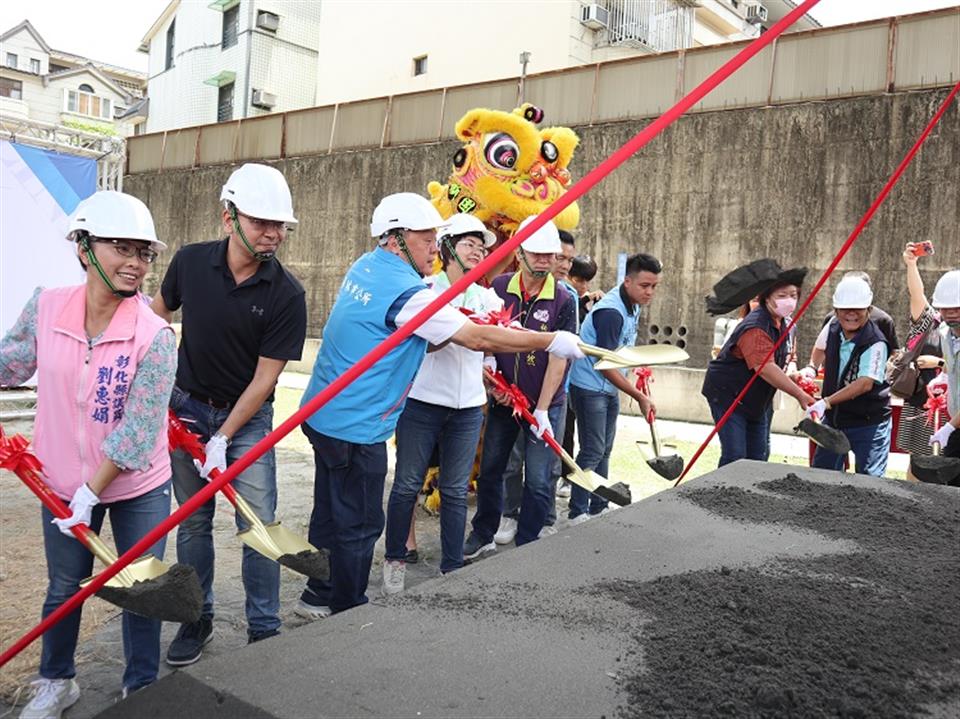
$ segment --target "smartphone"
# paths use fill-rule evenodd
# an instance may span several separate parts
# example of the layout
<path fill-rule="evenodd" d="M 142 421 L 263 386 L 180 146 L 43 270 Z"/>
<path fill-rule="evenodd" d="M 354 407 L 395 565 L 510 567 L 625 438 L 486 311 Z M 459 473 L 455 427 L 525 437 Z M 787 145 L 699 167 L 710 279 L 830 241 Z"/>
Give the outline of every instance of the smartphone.
<path fill-rule="evenodd" d="M 920 257 L 934 254 L 934 249 L 932 241 L 924 241 L 914 245 L 914 254 L 916 257 Z"/>

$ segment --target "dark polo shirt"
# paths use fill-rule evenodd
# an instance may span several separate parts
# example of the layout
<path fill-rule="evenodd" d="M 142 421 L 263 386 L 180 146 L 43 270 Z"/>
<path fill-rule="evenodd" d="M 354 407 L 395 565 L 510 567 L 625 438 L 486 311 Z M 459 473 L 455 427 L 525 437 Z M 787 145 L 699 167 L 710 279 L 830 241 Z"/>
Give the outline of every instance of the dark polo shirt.
<path fill-rule="evenodd" d="M 195 396 L 221 403 L 234 403 L 252 380 L 260 356 L 281 360 L 297 360 L 301 357 L 306 331 L 305 292 L 300 282 L 275 259 L 260 264 L 254 276 L 237 286 L 226 261 L 227 240 L 186 245 L 175 254 L 161 285 L 161 292 L 165 305 L 172 310 L 182 309 L 182 335 L 178 355 L 177 386 Z"/>

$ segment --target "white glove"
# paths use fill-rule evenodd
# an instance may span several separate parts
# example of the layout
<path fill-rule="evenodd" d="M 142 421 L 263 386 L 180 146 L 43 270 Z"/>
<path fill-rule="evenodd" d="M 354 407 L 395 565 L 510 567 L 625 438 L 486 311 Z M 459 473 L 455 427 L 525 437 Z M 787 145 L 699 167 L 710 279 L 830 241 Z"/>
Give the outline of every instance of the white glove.
<path fill-rule="evenodd" d="M 485 356 L 483 359 L 483 367 L 493 373 L 496 373 L 498 368 L 496 357 L 492 356 Z"/>
<path fill-rule="evenodd" d="M 933 434 L 930 439 L 929 443 L 932 447 L 933 443 L 938 443 L 942 449 L 948 442 L 950 437 L 955 430 L 955 428 L 952 424 L 948 422 Z"/>
<path fill-rule="evenodd" d="M 799 370 L 799 375 L 803 378 L 809 380 L 813 380 L 816 378 L 817 372 L 812 366 L 807 366 Z"/>
<path fill-rule="evenodd" d="M 580 359 L 585 357 L 584 353 L 580 350 L 579 345 L 580 340 L 578 336 L 570 332 L 560 330 L 556 332 L 555 336 L 546 351 L 563 359 L 570 360 Z"/>
<path fill-rule="evenodd" d="M 820 399 L 815 402 L 806 408 L 804 415 L 805 419 L 809 417 L 819 419 L 823 418 L 827 410 L 826 404 L 824 399 Z"/>
<path fill-rule="evenodd" d="M 91 522 L 92 509 L 100 502 L 98 496 L 84 483 L 75 493 L 69 505 L 72 515 L 65 519 L 54 518 L 51 523 L 56 524 L 62 533 L 68 536 L 74 536 L 70 528 L 81 523 L 89 526 Z"/>
<path fill-rule="evenodd" d="M 228 443 L 225 437 L 219 434 L 215 434 L 205 445 L 205 450 L 206 460 L 202 465 L 196 460 L 193 461 L 201 477 L 208 480 L 213 469 L 217 469 L 221 472 L 225 471 L 227 467 L 226 460 L 226 451 Z"/>
<path fill-rule="evenodd" d="M 553 433 L 547 410 L 536 409 L 533 413 L 533 417 L 537 422 L 537 428 L 530 424 L 530 428 L 532 432 L 538 439 L 542 438 L 545 432 L 550 432 L 551 436 Z"/>

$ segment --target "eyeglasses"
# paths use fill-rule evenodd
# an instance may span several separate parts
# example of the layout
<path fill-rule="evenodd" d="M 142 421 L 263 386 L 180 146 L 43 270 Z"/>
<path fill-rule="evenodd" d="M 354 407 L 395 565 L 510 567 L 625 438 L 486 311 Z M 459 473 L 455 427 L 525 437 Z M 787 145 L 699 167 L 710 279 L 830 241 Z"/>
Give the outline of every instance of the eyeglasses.
<path fill-rule="evenodd" d="M 115 239 L 105 239 L 97 238 L 93 241 L 112 245 L 116 252 L 122 257 L 129 258 L 136 256 L 143 262 L 147 264 L 153 264 L 159 255 L 153 249 L 138 247 L 124 241 Z"/>
<path fill-rule="evenodd" d="M 260 232 L 265 232 L 269 230 L 274 229 L 279 232 L 284 233 L 292 231 L 292 227 L 282 221 L 268 220 L 257 218 L 238 212 L 238 216 L 245 218 L 255 231 Z"/>
<path fill-rule="evenodd" d="M 476 242 L 466 238 L 459 240 L 456 244 L 458 247 L 462 245 L 466 246 L 468 252 L 477 251 L 484 255 L 488 253 L 486 248 L 482 242 Z"/>

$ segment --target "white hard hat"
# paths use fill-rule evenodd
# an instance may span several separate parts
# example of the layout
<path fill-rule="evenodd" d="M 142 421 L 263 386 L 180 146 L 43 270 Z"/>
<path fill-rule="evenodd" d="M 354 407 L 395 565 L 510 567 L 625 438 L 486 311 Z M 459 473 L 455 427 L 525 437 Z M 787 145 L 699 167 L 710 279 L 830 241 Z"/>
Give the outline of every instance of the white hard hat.
<path fill-rule="evenodd" d="M 447 237 L 451 238 L 469 234 L 477 234 L 481 236 L 483 240 L 484 247 L 488 248 L 496 243 L 496 235 L 485 226 L 482 221 L 472 215 L 464 213 L 459 213 L 454 215 L 448 220 L 446 225 L 438 237 L 438 243 Z"/>
<path fill-rule="evenodd" d="M 95 237 L 107 239 L 127 239 L 145 241 L 164 249 L 168 246 L 157 238 L 152 216 L 146 205 L 134 196 L 115 191 L 99 191 L 80 202 L 69 218 L 68 237 L 77 231 L 85 231 Z"/>
<path fill-rule="evenodd" d="M 838 309 L 865 309 L 871 306 L 873 299 L 873 293 L 867 282 L 858 277 L 846 277 L 840 281 L 833 295 L 833 308 Z"/>
<path fill-rule="evenodd" d="M 385 196 L 374 210 L 370 227 L 372 237 L 379 237 L 392 229 L 407 229 L 415 231 L 434 229 L 443 227 L 446 223 L 433 205 L 424 197 L 416 193 L 402 192 Z"/>
<path fill-rule="evenodd" d="M 936 284 L 931 303 L 933 307 L 938 309 L 945 308 L 955 308 L 960 307 L 960 270 L 952 270 L 945 273 Z"/>
<path fill-rule="evenodd" d="M 247 163 L 233 172 L 222 188 L 220 200 L 232 202 L 239 211 L 254 218 L 294 224 L 298 222 L 294 215 L 290 190 L 282 173 L 273 167 L 261 164 Z"/>
<path fill-rule="evenodd" d="M 525 251 L 542 254 L 549 253 L 560 253 L 562 250 L 560 238 L 558 230 L 552 221 L 549 221 L 520 244 Z M 521 222 L 517 230 L 519 232 L 533 222 L 536 216 L 530 216 Z"/>

